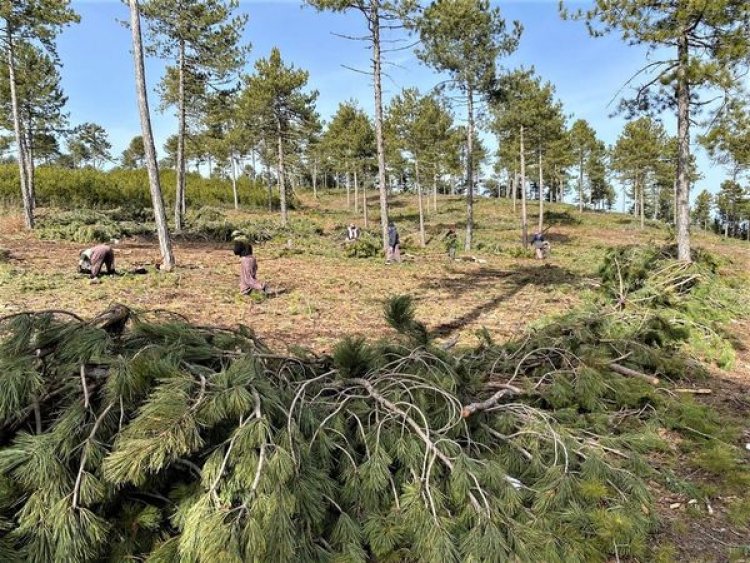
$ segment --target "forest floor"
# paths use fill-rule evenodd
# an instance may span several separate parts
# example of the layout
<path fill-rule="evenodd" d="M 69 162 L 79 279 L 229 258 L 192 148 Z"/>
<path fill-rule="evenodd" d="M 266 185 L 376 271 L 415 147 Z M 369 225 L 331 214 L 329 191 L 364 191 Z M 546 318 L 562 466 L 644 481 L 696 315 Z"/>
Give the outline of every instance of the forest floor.
<path fill-rule="evenodd" d="M 238 292 L 238 262 L 228 243 L 176 241 L 176 270 L 166 275 L 149 266 L 149 274 L 106 277 L 96 286 L 76 273 L 78 252 L 86 245 L 63 241 L 40 240 L 24 233 L 18 215 L 0 213 L 0 316 L 24 310 L 63 309 L 90 316 L 116 301 L 137 310 L 165 309 L 201 324 L 229 326 L 246 324 L 273 347 L 301 346 L 325 353 L 342 337 L 353 333 L 377 339 L 388 335 L 382 312 L 383 302 L 391 295 L 409 293 L 416 299 L 417 316 L 444 339 L 459 338 L 459 345 L 476 345 L 478 331 L 485 327 L 493 338 L 501 342 L 519 335 L 529 326 L 577 307 L 598 284 L 597 270 L 607 248 L 620 245 L 664 245 L 671 234 L 664 225 L 649 222 L 643 231 L 631 216 L 590 212 L 579 214 L 575 206 L 548 205 L 546 223 L 553 253 L 545 264 L 535 260 L 519 245 L 518 222 L 509 201 L 481 200 L 476 204 L 475 250 L 454 261 L 447 260 L 442 237 L 447 228 L 456 225 L 462 247 L 465 206 L 460 198 L 439 198 L 437 212 L 427 211 L 428 245 L 420 248 L 414 198 L 398 197 L 392 203 L 393 218 L 400 230 L 406 260 L 402 264 L 386 265 L 381 257 L 363 259 L 347 258 L 343 245 L 345 225 L 354 220 L 362 227 L 362 217 L 347 209 L 343 195 L 328 195 L 319 200 L 303 197 L 300 210 L 292 211 L 290 233 L 256 246 L 260 278 L 288 292 L 270 299 L 241 297 Z M 695 452 L 675 439 L 672 452 L 659 461 L 675 473 L 675 480 L 692 484 L 688 487 L 652 485 L 662 525 L 656 536 L 655 561 L 750 561 L 750 480 L 750 405 L 750 320 L 741 317 L 727 329 L 734 339 L 737 359 L 730 371 L 712 367 L 713 378 L 700 384 L 713 392 L 690 399 L 713 406 L 734 430 L 732 441 L 745 453 L 741 478 L 725 473 L 707 451 Z M 722 274 L 745 277 L 750 270 L 750 244 L 695 232 L 694 244 L 725 258 Z M 148 239 L 125 239 L 115 245 L 117 269 L 158 263 L 158 244 Z M 226 212 L 229 219 L 268 221 L 276 216 L 268 212 Z M 377 235 L 376 198 L 370 200 L 370 228 Z M 530 202 L 531 225 L 536 223 L 537 202 Z M 54 215 L 54 210 L 40 209 L 41 217 Z"/>

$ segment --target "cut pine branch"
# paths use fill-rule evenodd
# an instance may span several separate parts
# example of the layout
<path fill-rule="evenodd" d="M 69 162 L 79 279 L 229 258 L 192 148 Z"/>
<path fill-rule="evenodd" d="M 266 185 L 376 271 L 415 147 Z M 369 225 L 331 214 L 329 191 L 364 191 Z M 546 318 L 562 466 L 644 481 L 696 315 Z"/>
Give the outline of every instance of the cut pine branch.
<path fill-rule="evenodd" d="M 616 363 L 610 363 L 609 366 L 614 372 L 627 377 L 639 378 L 653 385 L 658 385 L 660 380 L 656 377 L 631 369 Z"/>

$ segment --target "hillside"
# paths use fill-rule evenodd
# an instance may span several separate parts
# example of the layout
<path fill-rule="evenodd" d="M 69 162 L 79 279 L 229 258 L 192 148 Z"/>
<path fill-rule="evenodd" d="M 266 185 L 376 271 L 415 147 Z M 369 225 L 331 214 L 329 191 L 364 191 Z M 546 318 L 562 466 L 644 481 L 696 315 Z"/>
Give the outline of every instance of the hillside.
<path fill-rule="evenodd" d="M 345 226 L 356 216 L 346 210 L 342 195 L 303 200 L 304 211 L 292 213 L 292 229 L 256 247 L 260 278 L 290 290 L 287 294 L 260 302 L 237 295 L 238 264 L 229 244 L 212 241 L 178 241 L 175 246 L 178 268 L 174 275 L 131 276 L 105 280 L 96 287 L 75 274 L 78 253 L 86 244 L 60 240 L 51 241 L 31 239 L 22 233 L 20 221 L 10 215 L 1 219 L 0 248 L 8 249 L 14 259 L 0 267 L 0 278 L 7 313 L 26 308 L 67 308 L 86 313 L 98 312 L 106 303 L 121 302 L 136 308 L 160 307 L 187 316 L 191 321 L 225 325 L 246 323 L 271 342 L 289 342 L 323 351 L 345 334 L 357 333 L 378 337 L 385 328 L 380 311 L 385 297 L 406 292 L 416 297 L 418 315 L 431 327 L 448 336 L 460 335 L 463 343 L 473 342 L 473 332 L 483 327 L 502 340 L 517 334 L 532 321 L 570 309 L 596 280 L 601 259 L 608 247 L 632 244 L 663 244 L 670 234 L 662 224 L 649 225 L 643 232 L 629 216 L 588 212 L 581 216 L 573 206 L 551 204 L 547 211 L 548 237 L 553 246 L 552 259 L 543 266 L 520 248 L 517 224 L 508 200 L 482 200 L 477 204 L 475 257 L 482 262 L 447 261 L 442 236 L 449 226 L 456 225 L 461 240 L 465 203 L 459 198 L 440 199 L 437 213 L 427 213 L 428 246 L 420 249 L 414 198 L 400 197 L 392 201 L 393 217 L 400 231 L 408 261 L 400 266 L 386 266 L 380 258 L 356 259 L 345 257 L 343 245 Z M 116 247 L 118 269 L 157 262 L 159 249 L 154 240 L 124 239 Z M 746 244 L 695 233 L 696 243 L 735 261 L 724 266 L 733 271 L 746 271 L 750 250 Z M 228 220 L 268 226 L 275 224 L 277 215 L 264 212 L 239 213 L 227 210 Z M 370 230 L 377 232 L 376 200 L 373 194 L 370 206 Z M 42 209 L 41 218 L 53 216 L 52 210 Z M 536 212 L 532 201 L 529 213 Z"/>
<path fill-rule="evenodd" d="M 442 235 L 453 224 L 461 232 L 464 203 L 460 198 L 440 198 L 437 213 L 428 213 L 428 246 L 420 249 L 413 197 L 395 197 L 392 217 L 399 227 L 407 260 L 402 265 L 385 265 L 380 257 L 348 258 L 342 244 L 344 228 L 353 219 L 341 194 L 313 199 L 303 195 L 288 232 L 275 227 L 275 213 L 206 210 L 193 216 L 194 232 L 176 242 L 177 270 L 167 275 L 156 271 L 157 244 L 146 237 L 126 238 L 115 244 L 118 270 L 147 264 L 148 274 L 106 278 L 94 286 L 74 272 L 82 242 L 39 239 L 63 232 L 55 222 L 65 214 L 42 208 L 38 238 L 24 234 L 19 218 L 9 214 L 0 219 L 0 248 L 8 250 L 0 266 L 0 317 L 28 310 L 63 309 L 91 318 L 115 301 L 143 313 L 158 310 L 176 313 L 195 325 L 248 326 L 276 353 L 287 354 L 290 347 L 308 347 L 318 354 L 330 352 L 344 337 L 356 334 L 373 341 L 395 335 L 384 319 L 383 306 L 390 296 L 412 294 L 417 316 L 441 345 L 458 337 L 456 363 L 485 361 L 495 353 L 506 370 L 521 369 L 513 355 L 528 349 L 579 347 L 577 362 L 599 362 L 597 352 L 585 351 L 586 346 L 600 345 L 613 334 L 619 339 L 611 347 L 626 346 L 637 367 L 646 366 L 663 380 L 658 386 L 611 387 L 629 392 L 612 400 L 604 385 L 594 406 L 579 406 L 572 419 L 568 405 L 589 392 L 577 381 L 573 397 L 554 396 L 553 390 L 544 390 L 538 399 L 571 431 L 613 433 L 602 447 L 647 483 L 660 524 L 652 529 L 653 545 L 643 545 L 641 535 L 653 509 L 644 504 L 632 521 L 610 517 L 591 524 L 597 543 L 611 536 L 614 547 L 599 547 L 612 555 L 633 554 L 634 560 L 683 561 L 746 561 L 750 535 L 749 458 L 744 445 L 750 442 L 750 328 L 743 314 L 750 252 L 746 243 L 695 232 L 694 244 L 715 256 L 718 280 L 726 280 L 725 293 L 712 296 L 699 293 L 684 312 L 656 307 L 656 319 L 670 314 L 674 324 L 697 321 L 690 337 L 676 330 L 663 344 L 649 344 L 649 354 L 638 360 L 640 340 L 620 333 L 624 327 L 639 335 L 637 301 L 618 314 L 603 299 L 613 279 L 599 275 L 602 263 L 612 264 L 611 248 L 633 245 L 649 252 L 669 244 L 669 229 L 658 223 L 641 230 L 628 215 L 579 212 L 571 206 L 551 205 L 547 209 L 548 238 L 553 246 L 551 259 L 542 264 L 520 249 L 517 228 L 510 201 L 482 199 L 476 206 L 476 250 L 451 263 L 445 256 Z M 217 241 L 239 226 L 269 240 L 256 246 L 260 278 L 287 289 L 285 294 L 269 299 L 239 296 L 237 289 L 238 264 L 229 243 Z M 613 326 L 602 325 L 605 336 L 587 333 L 589 321 L 597 324 L 598 310 Z M 613 503 L 618 486 L 608 491 L 584 493 L 588 501 L 600 494 Z M 544 357 L 527 375 L 530 383 L 546 369 Z M 709 388 L 707 395 L 676 392 L 680 388 Z M 694 358 L 705 361 L 708 379 L 693 367 Z M 564 367 L 550 361 L 552 371 L 563 377 Z M 618 546 L 618 538 L 631 538 L 634 543 Z M 462 352 L 479 349 L 477 360 Z M 481 355 L 487 338 L 496 342 Z M 706 303 L 716 303 L 717 311 L 706 310 Z M 642 452 L 649 466 L 638 464 Z"/>

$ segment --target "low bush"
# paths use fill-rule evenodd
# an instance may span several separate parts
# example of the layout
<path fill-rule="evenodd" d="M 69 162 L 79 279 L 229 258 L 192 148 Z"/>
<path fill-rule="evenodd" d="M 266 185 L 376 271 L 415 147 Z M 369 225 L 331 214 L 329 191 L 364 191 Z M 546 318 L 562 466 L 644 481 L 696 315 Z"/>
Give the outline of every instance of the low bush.
<path fill-rule="evenodd" d="M 45 207 L 57 207 L 65 209 L 92 208 L 130 208 L 148 209 L 152 207 L 146 169 L 131 170 L 115 169 L 107 172 L 91 168 L 71 169 L 52 166 L 39 166 L 35 173 L 37 205 Z M 188 207 L 201 206 L 228 206 L 233 204 L 232 186 L 229 180 L 214 178 L 205 178 L 193 172 L 186 175 L 186 199 Z M 266 187 L 242 177 L 237 181 L 240 204 L 245 207 L 268 208 L 269 195 Z M 19 171 L 17 165 L 0 165 L 0 201 L 20 205 Z M 167 205 L 171 207 L 174 203 L 176 179 L 174 170 L 160 170 L 160 176 L 162 191 Z M 278 197 L 273 195 L 272 208 L 278 209 Z M 294 206 L 294 198 L 290 197 L 290 207 Z"/>
<path fill-rule="evenodd" d="M 380 240 L 368 232 L 362 232 L 359 239 L 352 243 L 347 244 L 345 248 L 346 255 L 351 258 L 370 258 L 380 256 L 382 255 L 382 249 L 380 244 Z"/>

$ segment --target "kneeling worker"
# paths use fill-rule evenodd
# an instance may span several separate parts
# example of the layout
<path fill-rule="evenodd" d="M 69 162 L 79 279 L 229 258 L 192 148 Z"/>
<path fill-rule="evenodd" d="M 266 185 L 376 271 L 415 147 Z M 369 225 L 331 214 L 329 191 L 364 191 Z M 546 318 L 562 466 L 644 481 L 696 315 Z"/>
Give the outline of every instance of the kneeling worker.
<path fill-rule="evenodd" d="M 360 238 L 360 231 L 358 227 L 352 222 L 347 229 L 345 242 L 348 244 L 355 242 Z"/>
<path fill-rule="evenodd" d="M 248 295 L 254 290 L 270 295 L 271 291 L 268 287 L 267 283 L 261 283 L 257 278 L 257 262 L 253 254 L 253 249 L 251 244 L 242 240 L 236 240 L 234 243 L 234 254 L 241 257 L 240 280 L 240 290 L 243 295 Z"/>
<path fill-rule="evenodd" d="M 106 271 L 107 275 L 115 275 L 114 256 L 114 252 L 111 246 L 104 244 L 100 244 L 93 247 L 81 251 L 79 258 L 79 273 L 89 274 L 91 279 L 95 279 L 99 277 L 103 266 L 106 266 Z"/>

